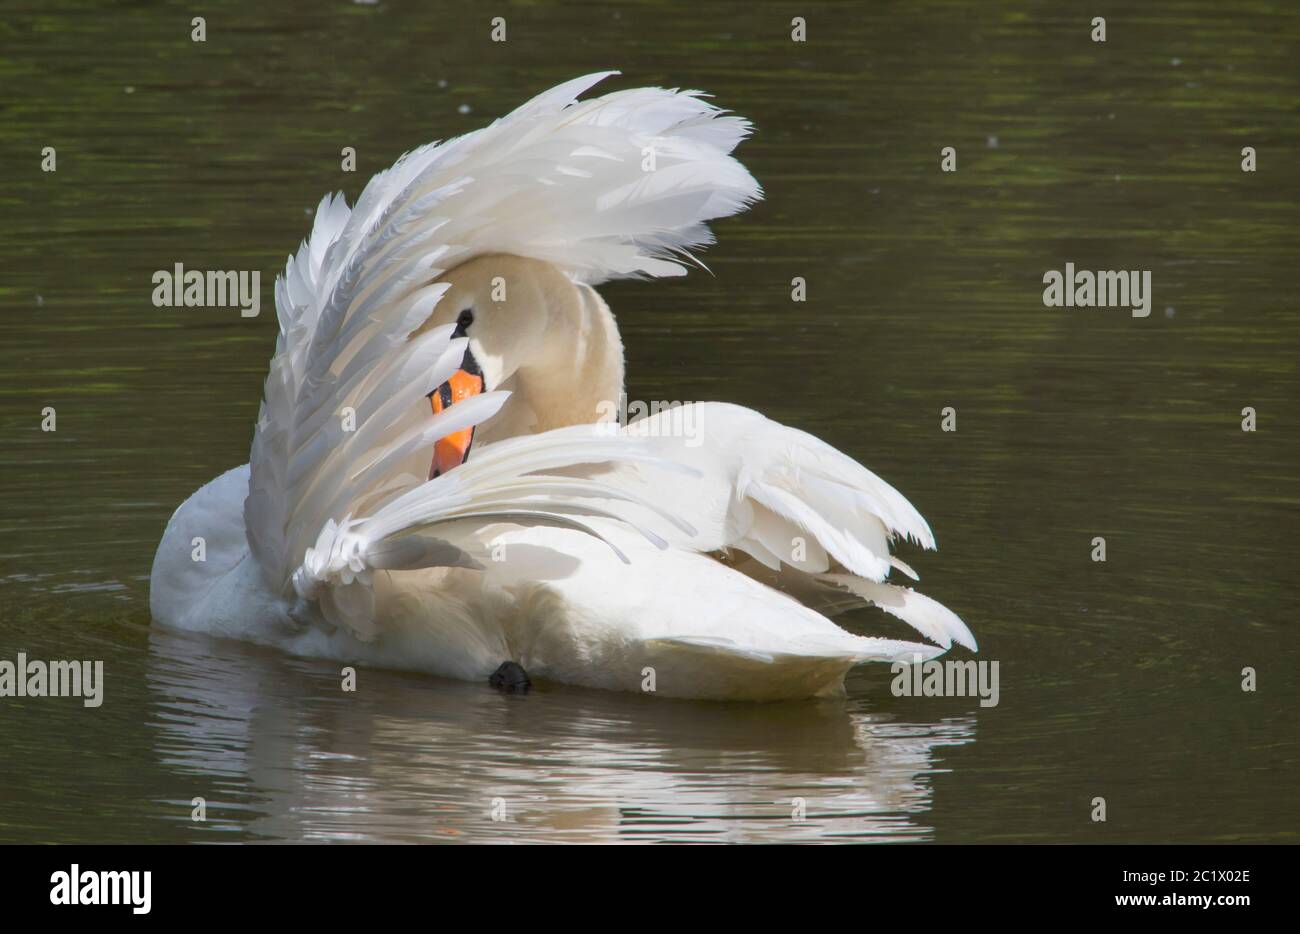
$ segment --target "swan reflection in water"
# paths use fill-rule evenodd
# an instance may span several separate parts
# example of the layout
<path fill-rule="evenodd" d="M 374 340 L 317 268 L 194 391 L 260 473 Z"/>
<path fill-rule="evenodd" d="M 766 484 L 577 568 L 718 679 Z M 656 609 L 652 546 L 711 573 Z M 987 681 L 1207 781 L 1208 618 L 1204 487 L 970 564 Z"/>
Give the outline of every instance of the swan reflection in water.
<path fill-rule="evenodd" d="M 713 841 L 726 842 L 931 839 L 926 823 L 939 748 L 974 742 L 975 717 L 904 723 L 891 714 L 858 710 L 854 700 L 764 704 L 688 702 L 545 685 L 526 696 L 503 696 L 482 685 L 359 668 L 354 692 L 344 692 L 339 668 L 258 648 L 154 628 L 147 677 L 153 700 L 157 751 L 162 764 L 190 778 L 206 801 L 206 822 L 194 824 L 196 842 L 228 839 L 393 842 L 441 841 Z"/>

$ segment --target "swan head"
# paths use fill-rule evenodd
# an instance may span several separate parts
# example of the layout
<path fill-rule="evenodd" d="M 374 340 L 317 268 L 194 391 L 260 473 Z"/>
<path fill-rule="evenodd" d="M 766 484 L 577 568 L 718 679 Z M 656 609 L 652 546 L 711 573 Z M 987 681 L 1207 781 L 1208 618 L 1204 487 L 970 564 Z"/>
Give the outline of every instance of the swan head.
<path fill-rule="evenodd" d="M 611 311 L 593 288 L 576 281 L 548 262 L 503 254 L 490 254 L 470 260 L 440 278 L 451 286 L 418 332 L 449 324 L 469 342 L 461 370 L 429 397 L 435 413 L 476 392 L 505 389 L 513 395 L 489 422 L 437 442 L 430 475 L 444 472 L 467 458 L 472 444 L 483 445 L 509 437 L 602 420 L 623 389 L 624 368 L 622 343 Z"/>

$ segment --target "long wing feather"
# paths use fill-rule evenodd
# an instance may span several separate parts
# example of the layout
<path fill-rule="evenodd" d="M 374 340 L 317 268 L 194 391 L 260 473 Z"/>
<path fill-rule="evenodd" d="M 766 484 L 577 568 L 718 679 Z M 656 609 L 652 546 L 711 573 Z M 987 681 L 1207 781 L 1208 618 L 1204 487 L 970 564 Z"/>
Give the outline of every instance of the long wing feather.
<path fill-rule="evenodd" d="M 454 266 L 484 253 L 504 252 L 553 262 L 579 281 L 594 283 L 614 277 L 681 275 L 690 250 L 710 243 L 707 221 L 735 213 L 762 195 L 756 181 L 729 153 L 748 134 L 749 124 L 705 102 L 697 92 L 642 87 L 577 103 L 576 97 L 613 72 L 583 76 L 550 89 L 484 129 L 456 139 L 415 149 L 369 182 L 352 210 L 338 194 L 321 200 L 310 236 L 289 259 L 274 291 L 280 331 L 252 446 L 250 488 L 244 515 L 250 547 L 269 584 L 287 597 L 295 590 L 317 592 L 344 551 L 364 567 L 366 547 L 394 557 L 392 537 L 438 521 L 457 497 L 463 517 L 474 511 L 475 496 L 499 513 L 510 496 L 526 501 L 526 485 L 503 486 L 492 499 L 490 485 L 575 463 L 568 438 L 552 438 L 475 459 L 475 490 L 458 483 L 428 485 L 412 466 L 417 454 L 436 437 L 491 416 L 504 397 L 490 393 L 434 417 L 423 397 L 455 368 L 464 349 L 444 328 L 413 337 L 447 289 L 438 278 Z M 509 513 L 560 517 L 608 507 L 580 503 L 579 490 L 551 490 L 558 504 L 521 503 Z M 650 457 L 606 436 L 578 446 L 590 463 L 627 456 Z M 454 542 L 445 547 L 402 545 L 400 561 L 459 559 Z M 349 589 L 326 602 L 364 610 L 364 597 Z"/>
<path fill-rule="evenodd" d="M 915 572 L 889 551 L 894 540 L 903 536 L 930 550 L 936 543 L 927 523 L 901 493 L 857 462 L 810 434 L 780 425 L 749 409 L 720 403 L 697 403 L 669 409 L 627 426 L 623 433 L 652 442 L 660 455 L 699 470 L 704 482 L 671 487 L 671 497 L 660 505 L 696 521 L 699 533 L 673 543 L 687 549 L 727 553 L 736 568 L 827 613 L 870 604 L 882 608 L 945 648 L 955 642 L 975 651 L 976 639 L 961 619 L 937 602 L 910 589 L 885 582 L 893 568 L 915 579 Z M 646 488 L 636 471 L 618 471 L 607 481 L 627 491 Z M 757 563 L 736 561 L 735 552 L 742 552 Z"/>
<path fill-rule="evenodd" d="M 560 525 L 585 532 L 603 540 L 625 561 L 622 551 L 577 517 L 590 516 L 615 519 L 637 530 L 660 549 L 668 543 L 638 522 L 636 513 L 625 505 L 660 514 L 664 511 L 643 497 L 595 480 L 582 480 L 544 472 L 581 465 L 638 462 L 673 470 L 684 469 L 650 452 L 650 445 L 640 439 L 611 435 L 604 425 L 578 425 L 515 440 L 503 454 L 468 461 L 451 472 L 415 486 L 366 517 L 345 516 L 339 523 L 328 519 L 291 579 L 295 590 L 304 599 L 319 599 L 323 587 L 350 586 L 355 580 L 367 581 L 370 570 L 392 567 L 393 555 L 400 554 L 401 567 L 410 567 L 411 556 L 420 550 L 399 545 L 403 537 L 442 530 L 447 549 L 432 550 L 452 557 L 463 567 L 462 553 L 475 542 L 464 526 L 467 520 L 479 520 L 478 525 L 502 522 Z M 555 452 L 557 434 L 563 440 L 564 455 Z M 673 516 L 678 528 L 690 526 Z"/>

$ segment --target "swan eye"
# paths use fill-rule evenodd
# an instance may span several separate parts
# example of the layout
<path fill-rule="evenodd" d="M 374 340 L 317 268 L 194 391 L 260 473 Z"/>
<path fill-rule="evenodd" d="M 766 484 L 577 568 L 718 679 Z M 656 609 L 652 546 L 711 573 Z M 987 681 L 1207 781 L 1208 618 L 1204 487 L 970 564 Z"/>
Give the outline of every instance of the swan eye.
<path fill-rule="evenodd" d="M 456 326 L 454 336 L 464 336 L 474 320 L 473 308 L 468 308 L 461 311 L 457 318 Z"/>

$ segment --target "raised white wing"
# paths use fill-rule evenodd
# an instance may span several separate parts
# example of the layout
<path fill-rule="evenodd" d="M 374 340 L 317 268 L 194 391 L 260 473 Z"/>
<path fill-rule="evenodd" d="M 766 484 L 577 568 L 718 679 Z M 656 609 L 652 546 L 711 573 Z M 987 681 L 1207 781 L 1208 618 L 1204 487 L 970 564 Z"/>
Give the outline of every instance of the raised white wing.
<path fill-rule="evenodd" d="M 576 104 L 573 98 L 610 73 L 582 77 L 548 91 L 486 128 L 449 142 L 418 148 L 372 179 L 351 211 L 339 195 L 322 199 L 311 234 L 275 284 L 280 332 L 252 447 L 250 487 L 244 510 L 250 549 L 271 586 L 285 596 L 312 596 L 327 606 L 365 597 L 352 585 L 371 569 L 465 563 L 454 543 L 402 538 L 436 525 L 480 517 L 580 524 L 579 515 L 620 514 L 619 493 L 601 490 L 604 505 L 590 501 L 597 489 L 572 478 L 535 476 L 570 464 L 650 455 L 596 429 L 497 444 L 439 480 L 425 481 L 430 446 L 439 438 L 492 416 L 504 399 L 503 393 L 485 393 L 434 416 L 425 397 L 459 366 L 465 343 L 443 328 L 412 337 L 446 291 L 438 276 L 476 255 L 499 251 L 551 261 L 585 283 L 621 276 L 681 274 L 685 270 L 672 256 L 711 241 L 705 222 L 740 210 L 761 194 L 751 175 L 728 154 L 748 132 L 748 124 L 700 100 L 697 93 L 637 88 Z"/>

